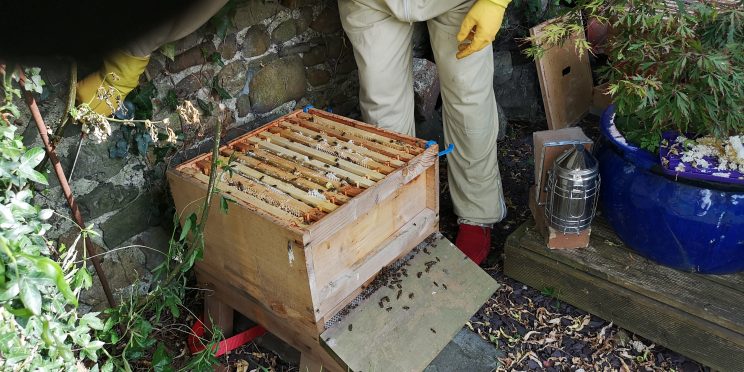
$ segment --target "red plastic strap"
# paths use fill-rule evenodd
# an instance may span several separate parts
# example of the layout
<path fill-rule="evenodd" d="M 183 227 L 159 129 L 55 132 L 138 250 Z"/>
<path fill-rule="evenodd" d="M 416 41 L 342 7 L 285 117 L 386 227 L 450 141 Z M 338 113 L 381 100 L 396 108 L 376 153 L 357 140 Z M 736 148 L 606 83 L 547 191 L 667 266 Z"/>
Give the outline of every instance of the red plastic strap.
<path fill-rule="evenodd" d="M 267 332 L 262 326 L 257 325 L 245 331 L 219 342 L 215 356 L 218 357 L 243 345 L 263 335 Z M 202 320 L 199 318 L 192 328 L 192 333 L 187 340 L 189 348 L 192 354 L 197 353 L 205 349 L 205 345 L 198 339 L 205 334 L 205 327 Z"/>

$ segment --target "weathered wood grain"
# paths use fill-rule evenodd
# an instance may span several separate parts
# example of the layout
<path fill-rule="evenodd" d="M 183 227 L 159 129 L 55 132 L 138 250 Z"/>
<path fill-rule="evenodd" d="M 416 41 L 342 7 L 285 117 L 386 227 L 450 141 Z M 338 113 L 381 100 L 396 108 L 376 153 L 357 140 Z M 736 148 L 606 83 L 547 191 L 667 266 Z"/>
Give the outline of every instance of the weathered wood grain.
<path fill-rule="evenodd" d="M 528 222 L 510 237 L 505 246 L 505 274 L 537 289 L 552 287 L 558 298 L 662 345 L 716 369 L 724 371 L 739 371 L 744 361 L 744 288 L 735 284 L 741 279 L 739 275 L 718 276 L 713 279 L 702 275 L 682 272 L 658 265 L 624 248 L 615 235 L 601 221 L 594 224 L 590 248 L 575 250 L 549 250 L 544 247 L 543 240 Z"/>
<path fill-rule="evenodd" d="M 401 278 L 401 289 L 382 287 L 368 298 L 351 313 L 321 335 L 321 343 L 352 371 L 422 371 L 462 327 L 469 317 L 479 309 L 498 287 L 497 283 L 445 238 L 429 246 L 427 255 L 423 250 L 410 260 L 407 269 L 410 276 Z M 423 273 L 420 278 L 411 274 L 419 271 Z"/>

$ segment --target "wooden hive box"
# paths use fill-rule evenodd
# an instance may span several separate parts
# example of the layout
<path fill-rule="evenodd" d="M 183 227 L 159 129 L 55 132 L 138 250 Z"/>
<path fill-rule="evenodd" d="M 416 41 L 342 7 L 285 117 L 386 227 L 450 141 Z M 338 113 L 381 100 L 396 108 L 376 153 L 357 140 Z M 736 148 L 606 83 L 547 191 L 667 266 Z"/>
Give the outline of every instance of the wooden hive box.
<path fill-rule="evenodd" d="M 221 147 L 222 164 L 231 164 L 232 174 L 223 171 L 217 186 L 221 194 L 234 201 L 225 214 L 219 208 L 220 197 L 214 197 L 205 234 L 206 245 L 203 259 L 197 266 L 199 276 L 229 284 L 250 295 L 274 317 L 302 333 L 319 335 L 325 328 L 323 323 L 361 292 L 363 285 L 375 276 L 383 267 L 406 253 L 439 228 L 437 145 L 426 149 L 424 141 L 388 131 L 312 108 L 308 113 L 298 111 L 284 116 Z M 177 210 L 182 219 L 197 211 L 206 193 L 211 154 L 203 154 L 169 171 L 168 176 Z"/>

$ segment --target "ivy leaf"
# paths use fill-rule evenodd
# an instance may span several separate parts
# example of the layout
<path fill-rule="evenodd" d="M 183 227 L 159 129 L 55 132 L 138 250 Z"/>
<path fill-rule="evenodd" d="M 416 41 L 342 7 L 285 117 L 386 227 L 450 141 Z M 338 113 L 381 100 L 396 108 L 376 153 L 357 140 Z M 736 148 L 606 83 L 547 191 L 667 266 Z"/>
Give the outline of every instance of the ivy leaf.
<path fill-rule="evenodd" d="M 26 279 L 21 282 L 21 289 L 20 293 L 21 301 L 26 309 L 27 309 L 34 315 L 39 315 L 41 312 L 41 295 L 38 289 L 34 286 L 30 284 Z"/>
<path fill-rule="evenodd" d="M 232 97 L 220 84 L 218 79 L 216 76 L 213 78 L 212 85 L 213 89 L 215 90 L 221 99 L 231 99 Z"/>
<path fill-rule="evenodd" d="M 149 144 L 153 143 L 152 139 L 148 133 L 141 132 L 143 133 L 138 133 L 135 137 L 135 141 L 139 155 L 145 156 L 149 147 Z"/>
<path fill-rule="evenodd" d="M 175 42 L 171 42 L 163 45 L 159 48 L 160 53 L 172 61 L 174 61 L 175 53 Z"/>
<path fill-rule="evenodd" d="M 153 353 L 152 367 L 155 372 L 162 372 L 173 371 L 173 368 L 171 366 L 172 358 L 168 354 L 166 349 L 162 343 L 158 343 L 158 346 L 154 354 Z"/>
<path fill-rule="evenodd" d="M 212 115 L 213 107 L 212 103 L 210 102 L 205 101 L 199 98 L 197 98 L 197 103 L 200 109 L 204 112 L 205 116 L 210 116 Z"/>

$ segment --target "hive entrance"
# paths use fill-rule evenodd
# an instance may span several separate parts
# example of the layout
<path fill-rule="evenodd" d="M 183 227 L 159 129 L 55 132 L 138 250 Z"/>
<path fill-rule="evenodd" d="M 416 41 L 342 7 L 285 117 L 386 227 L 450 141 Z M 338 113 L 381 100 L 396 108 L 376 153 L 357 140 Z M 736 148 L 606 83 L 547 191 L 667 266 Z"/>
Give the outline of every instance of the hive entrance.
<path fill-rule="evenodd" d="M 220 164 L 230 169 L 222 173 L 219 188 L 225 193 L 241 201 L 246 202 L 275 217 L 297 225 L 308 225 L 319 220 L 407 163 L 425 150 L 418 143 L 384 136 L 352 125 L 345 124 L 317 114 L 298 113 L 283 118 L 257 131 L 239 138 L 220 149 Z M 202 181 L 208 180 L 212 155 L 206 155 L 193 162 L 187 163 L 180 170 Z"/>

